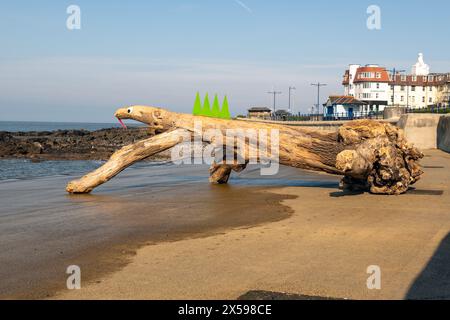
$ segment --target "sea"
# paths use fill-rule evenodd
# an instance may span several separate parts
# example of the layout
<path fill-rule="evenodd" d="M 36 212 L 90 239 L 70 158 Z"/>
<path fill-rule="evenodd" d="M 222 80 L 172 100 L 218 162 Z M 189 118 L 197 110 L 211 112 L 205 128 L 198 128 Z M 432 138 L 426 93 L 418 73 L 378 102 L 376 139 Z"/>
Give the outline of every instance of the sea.
<path fill-rule="evenodd" d="M 42 177 L 57 176 L 74 176 L 83 175 L 101 166 L 105 162 L 92 160 L 68 161 L 49 161 L 33 162 L 29 160 L 21 159 L 2 159 L 0 162 L 0 181 L 31 179 Z M 112 123 L 86 123 L 64 122 L 40 122 L 6 121 L 0 121 L 0 131 L 17 132 L 44 131 L 71 130 L 85 130 L 92 131 L 109 128 L 121 128 L 120 124 Z"/>
<path fill-rule="evenodd" d="M 93 131 L 108 128 L 119 128 L 121 127 L 119 123 L 88 123 L 66 122 L 34 122 L 12 121 L 0 121 L 0 131 L 17 132 L 24 131 L 22 132 L 39 131 L 45 131 L 68 130 L 83 130 Z"/>

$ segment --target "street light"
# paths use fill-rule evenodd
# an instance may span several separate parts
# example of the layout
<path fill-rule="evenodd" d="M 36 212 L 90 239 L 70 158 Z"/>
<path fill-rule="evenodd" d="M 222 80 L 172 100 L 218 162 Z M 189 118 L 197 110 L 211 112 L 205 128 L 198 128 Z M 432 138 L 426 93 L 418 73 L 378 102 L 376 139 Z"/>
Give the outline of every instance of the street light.
<path fill-rule="evenodd" d="M 295 87 L 291 87 L 290 85 L 289 90 L 289 99 L 288 108 L 288 112 L 291 113 L 291 92 L 292 90 L 296 90 L 296 88 Z"/>
<path fill-rule="evenodd" d="M 450 86 L 450 74 L 447 74 L 446 91 L 446 95 L 445 99 L 446 98 L 444 102 L 448 103 L 447 104 L 446 106 L 447 108 L 450 107 L 450 94 L 449 90 Z"/>
<path fill-rule="evenodd" d="M 392 75 L 393 86 L 392 84 L 393 90 L 393 95 L 392 102 L 392 106 L 395 107 L 395 87 L 396 77 L 397 73 L 401 73 L 406 71 L 404 70 L 396 70 L 396 68 L 394 68 L 389 70 L 385 69 L 385 70 L 392 73 L 393 77 Z M 409 93 L 408 94 L 409 96 Z M 409 104 L 409 101 L 408 102 Z"/>
<path fill-rule="evenodd" d="M 278 92 L 274 90 L 275 91 L 271 91 L 267 93 L 269 94 L 273 94 L 273 110 L 275 114 L 276 111 L 276 95 L 281 94 L 282 94 L 282 92 Z"/>
<path fill-rule="evenodd" d="M 320 108 L 319 110 L 320 106 L 320 88 L 324 86 L 327 86 L 327 84 L 323 84 L 319 82 L 317 83 L 311 84 L 311 86 L 316 86 L 317 88 L 317 112 L 319 115 Z"/>

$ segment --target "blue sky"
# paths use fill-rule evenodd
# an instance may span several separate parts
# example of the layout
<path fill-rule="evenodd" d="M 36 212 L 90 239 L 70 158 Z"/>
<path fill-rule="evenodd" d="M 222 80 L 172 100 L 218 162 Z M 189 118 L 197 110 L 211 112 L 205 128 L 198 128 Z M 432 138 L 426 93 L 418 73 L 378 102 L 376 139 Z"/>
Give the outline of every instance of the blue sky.
<path fill-rule="evenodd" d="M 447 0 L 411 1 L 350 0 L 346 1 L 287 1 L 236 0 L 94 1 L 77 0 L 67 1 L 31 1 L 17 0 L 0 3 L 0 120 L 75 121 L 112 121 L 113 110 L 124 105 L 139 104 L 161 106 L 175 111 L 190 112 L 196 92 L 224 95 L 228 95 L 232 114 L 243 114 L 249 106 L 272 106 L 271 97 L 266 93 L 274 87 L 283 93 L 278 99 L 278 108 L 286 108 L 288 99 L 287 88 L 291 85 L 298 87 L 293 98 L 295 110 L 305 112 L 315 103 L 316 93 L 309 83 L 320 81 L 329 84 L 323 89 L 322 100 L 328 95 L 342 93 L 341 79 L 346 66 L 351 63 L 375 63 L 409 70 L 420 52 L 424 53 L 426 61 L 434 72 L 450 72 L 450 54 L 448 13 L 450 4 Z M 81 9 L 81 30 L 69 31 L 66 27 L 66 7 L 76 3 Z M 367 7 L 374 4 L 381 8 L 382 30 L 372 32 L 366 28 Z"/>

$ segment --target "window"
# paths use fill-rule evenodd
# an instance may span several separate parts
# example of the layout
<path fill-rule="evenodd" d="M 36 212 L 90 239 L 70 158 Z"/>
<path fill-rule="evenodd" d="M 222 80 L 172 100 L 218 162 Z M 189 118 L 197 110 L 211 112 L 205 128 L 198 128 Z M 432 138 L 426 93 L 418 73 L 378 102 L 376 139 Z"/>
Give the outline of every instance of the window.
<path fill-rule="evenodd" d="M 416 90 L 416 86 L 412 86 L 411 89 L 411 91 L 415 92 Z"/>
<path fill-rule="evenodd" d="M 376 78 L 379 79 L 381 78 L 381 73 L 377 72 L 376 74 Z"/>
<path fill-rule="evenodd" d="M 371 87 L 371 83 L 364 83 L 363 88 L 368 89 L 372 88 Z"/>
<path fill-rule="evenodd" d="M 412 81 L 415 82 L 417 81 L 417 76 L 412 76 Z"/>
<path fill-rule="evenodd" d="M 404 96 L 401 96 L 401 100 L 403 103 L 404 100 Z"/>
<path fill-rule="evenodd" d="M 424 83 L 425 82 L 427 82 L 427 77 L 425 75 L 423 78 Z"/>
<path fill-rule="evenodd" d="M 412 96 L 411 99 L 414 104 L 415 102 L 415 96 Z"/>
<path fill-rule="evenodd" d="M 406 81 L 406 75 L 402 75 L 401 77 L 401 81 Z"/>
<path fill-rule="evenodd" d="M 425 97 L 422 97 L 422 102 L 425 103 Z"/>
<path fill-rule="evenodd" d="M 432 97 L 429 98 L 429 103 L 432 103 Z"/>
<path fill-rule="evenodd" d="M 376 93 L 376 99 L 379 99 L 379 93 Z"/>
<path fill-rule="evenodd" d="M 391 85 L 391 90 L 394 91 L 395 86 L 393 85 Z"/>
<path fill-rule="evenodd" d="M 424 85 L 423 87 L 423 91 L 426 91 L 426 87 Z"/>
<path fill-rule="evenodd" d="M 376 86 L 377 89 L 380 89 L 380 83 L 377 83 Z"/>
<path fill-rule="evenodd" d="M 375 73 L 371 72 L 363 72 L 361 75 L 362 78 L 373 78 L 375 77 Z"/>
<path fill-rule="evenodd" d="M 401 91 L 405 91 L 405 86 L 402 85 L 401 87 Z"/>
<path fill-rule="evenodd" d="M 430 93 L 431 92 L 433 91 L 433 87 L 431 85 L 429 88 Z"/>
<path fill-rule="evenodd" d="M 394 96 L 392 94 L 391 99 L 392 104 L 394 101 Z"/>

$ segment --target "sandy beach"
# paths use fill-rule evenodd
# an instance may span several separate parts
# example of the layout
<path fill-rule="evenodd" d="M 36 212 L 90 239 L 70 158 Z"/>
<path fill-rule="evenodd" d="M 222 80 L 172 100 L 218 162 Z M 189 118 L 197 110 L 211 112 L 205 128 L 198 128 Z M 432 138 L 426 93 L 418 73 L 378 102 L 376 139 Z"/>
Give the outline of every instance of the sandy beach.
<path fill-rule="evenodd" d="M 280 204 L 281 200 L 291 197 L 267 192 L 276 185 L 294 184 L 298 185 L 335 184 L 335 177 L 320 176 L 303 173 L 303 180 L 295 181 L 291 179 L 294 169 L 287 168 L 278 176 L 267 180 L 259 179 L 259 172 L 256 168 L 234 178 L 231 185 L 216 186 L 208 184 L 208 167 L 202 166 L 179 167 L 174 165 L 153 165 L 149 163 L 143 163 L 127 170 L 114 180 L 98 189 L 92 195 L 72 196 L 65 193 L 65 184 L 75 177 L 64 176 L 0 182 L 0 261 L 0 297 L 5 298 L 43 298 L 53 296 L 56 291 L 64 289 L 67 276 L 65 272 L 68 265 L 77 265 L 81 267 L 84 281 L 93 281 L 125 266 L 140 246 L 220 234 L 235 228 L 245 228 L 285 219 L 292 214 L 292 210 Z"/>
<path fill-rule="evenodd" d="M 240 297 L 275 297 L 281 293 L 343 299 L 361 299 L 450 298 L 450 277 L 448 271 L 450 260 L 450 195 L 450 155 L 439 151 L 428 151 L 424 161 L 426 175 L 409 193 L 401 196 L 376 196 L 368 194 L 351 194 L 337 189 L 338 177 L 312 173 L 284 167 L 277 176 L 261 179 L 257 167 L 235 176 L 228 186 L 212 186 L 207 183 L 206 167 L 164 167 L 130 169 L 89 196 L 66 196 L 62 187 L 67 177 L 0 183 L 3 207 L 1 217 L 1 293 L 3 298 L 98 299 L 236 299 Z M 82 272 L 82 290 L 65 290 L 65 267 L 70 264 L 80 265 Z M 381 266 L 382 290 L 368 290 L 366 269 L 371 265 Z M 28 194 L 25 201 L 20 194 Z"/>
<path fill-rule="evenodd" d="M 410 193 L 400 196 L 376 196 L 368 194 L 350 194 L 344 193 L 331 186 L 281 188 L 272 192 L 296 196 L 282 202 L 295 211 L 289 218 L 251 228 L 233 230 L 209 237 L 162 243 L 141 248 L 130 264 L 119 272 L 103 278 L 97 283 L 85 285 L 81 290 L 60 292 L 57 298 L 66 299 L 235 299 L 253 290 L 350 299 L 438 299 L 450 299 L 450 277 L 448 271 L 450 260 L 450 210 L 449 186 L 450 182 L 450 155 L 439 151 L 429 151 L 424 161 L 426 175 Z M 382 290 L 368 290 L 366 283 L 368 276 L 366 268 L 371 265 L 379 265 L 382 272 Z"/>

